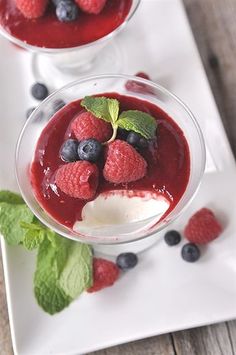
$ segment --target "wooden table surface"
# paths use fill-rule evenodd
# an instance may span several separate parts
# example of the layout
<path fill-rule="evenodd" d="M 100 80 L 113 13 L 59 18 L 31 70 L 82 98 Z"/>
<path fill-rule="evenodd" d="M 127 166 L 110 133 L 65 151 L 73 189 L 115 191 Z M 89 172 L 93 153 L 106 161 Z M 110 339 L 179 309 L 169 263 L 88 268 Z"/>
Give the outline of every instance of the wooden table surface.
<path fill-rule="evenodd" d="M 236 155 L 236 41 L 236 0 L 184 0 L 185 6 L 189 19 L 204 65 L 213 92 L 234 154 Z M 158 336 L 122 345 L 96 352 L 91 354 L 102 355 L 236 355 L 236 320 L 224 323 Z M 13 354 L 10 335 L 6 302 L 2 266 L 0 261 L 0 355 L 9 355 Z"/>

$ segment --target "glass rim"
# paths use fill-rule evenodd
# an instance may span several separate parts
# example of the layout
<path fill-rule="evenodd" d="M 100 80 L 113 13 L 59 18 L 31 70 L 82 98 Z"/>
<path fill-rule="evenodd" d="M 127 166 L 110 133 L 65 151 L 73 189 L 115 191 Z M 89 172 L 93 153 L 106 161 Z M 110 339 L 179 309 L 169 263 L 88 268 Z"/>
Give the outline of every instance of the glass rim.
<path fill-rule="evenodd" d="M 13 43 L 23 48 L 31 51 L 32 52 L 40 52 L 46 54 L 59 54 L 63 53 L 76 51 L 80 49 L 83 49 L 91 47 L 93 45 L 97 45 L 102 44 L 108 40 L 112 38 L 121 31 L 125 27 L 136 12 L 141 2 L 141 0 L 136 0 L 137 2 L 134 7 L 132 11 L 131 10 L 123 22 L 116 28 L 111 32 L 104 36 L 94 41 L 81 45 L 72 47 L 64 48 L 49 48 L 37 46 L 32 45 L 27 43 L 22 40 L 15 37 L 5 30 L 3 26 L 0 23 L 0 34 L 4 37 L 9 40 Z"/>
<path fill-rule="evenodd" d="M 122 74 L 103 74 L 101 75 L 91 76 L 76 80 L 55 91 L 39 104 L 39 105 L 33 112 L 29 118 L 25 123 L 18 138 L 15 151 L 15 173 L 17 182 L 21 193 L 26 203 L 40 221 L 49 228 L 54 230 L 60 235 L 73 240 L 92 244 L 107 245 L 118 245 L 131 243 L 151 236 L 158 233 L 179 217 L 187 208 L 196 195 L 201 183 L 205 169 L 206 161 L 206 149 L 202 132 L 200 127 L 194 115 L 185 103 L 177 96 L 160 85 L 149 80 L 132 75 Z M 113 237 L 108 236 L 104 237 L 94 237 L 81 234 L 81 238 L 74 230 L 67 229 L 75 235 L 64 232 L 48 223 L 35 209 L 28 201 L 19 181 L 19 178 L 17 162 L 22 139 L 26 129 L 31 123 L 40 110 L 42 105 L 50 101 L 59 93 L 78 85 L 94 80 L 107 79 L 112 79 L 122 79 L 126 81 L 131 80 L 147 85 L 155 89 L 157 89 L 162 93 L 170 97 L 180 105 L 186 112 L 194 125 L 198 136 L 201 150 L 201 157 L 202 161 L 201 168 L 199 171 L 199 180 L 194 192 L 180 211 L 172 216 L 176 208 L 180 203 L 188 190 L 189 181 L 182 196 L 174 208 L 166 217 L 171 217 L 169 220 L 163 219 L 160 223 L 157 229 L 152 230 L 143 236 L 139 236 L 136 238 L 128 239 L 128 234 L 123 234 L 123 239 L 119 240 L 119 236 Z M 35 196 L 33 197 L 42 210 L 43 209 L 38 201 Z M 54 220 L 59 226 L 61 225 L 58 221 Z M 49 216 L 49 217 L 53 219 L 51 215 L 46 212 Z M 61 226 L 66 229 L 64 225 Z M 157 223 L 154 223 L 153 227 Z M 127 239 L 124 238 L 125 235 Z"/>

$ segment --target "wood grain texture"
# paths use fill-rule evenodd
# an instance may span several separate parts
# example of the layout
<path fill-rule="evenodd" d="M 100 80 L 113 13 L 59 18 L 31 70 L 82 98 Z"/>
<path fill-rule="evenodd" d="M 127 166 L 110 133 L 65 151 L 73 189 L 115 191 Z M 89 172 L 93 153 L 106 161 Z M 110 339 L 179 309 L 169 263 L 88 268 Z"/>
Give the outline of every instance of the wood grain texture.
<path fill-rule="evenodd" d="M 183 0 L 209 81 L 234 153 L 236 157 L 236 101 L 235 97 L 236 91 L 236 0 Z M 122 345 L 92 353 L 92 355 L 194 355 L 236 355 L 236 320 L 231 322 L 223 323 L 205 327 L 150 338 Z M 0 355 L 12 355 L 12 350 L 9 329 L 4 288 L 2 267 L 0 262 Z"/>
<path fill-rule="evenodd" d="M 13 353 L 12 349 L 10 331 L 8 317 L 6 299 L 4 281 L 3 270 L 2 265 L 1 252 L 0 255 L 0 354 L 3 355 L 12 355 Z"/>

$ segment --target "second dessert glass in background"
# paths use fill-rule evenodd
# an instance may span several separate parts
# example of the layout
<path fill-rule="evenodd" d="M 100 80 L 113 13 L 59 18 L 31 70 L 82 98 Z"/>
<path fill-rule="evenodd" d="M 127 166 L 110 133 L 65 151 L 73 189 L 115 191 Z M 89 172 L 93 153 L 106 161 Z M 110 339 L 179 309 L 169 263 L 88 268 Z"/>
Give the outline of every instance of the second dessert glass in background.
<path fill-rule="evenodd" d="M 117 34 L 126 28 L 130 20 L 134 15 L 140 4 L 141 0 L 132 0 L 132 4 L 127 16 L 121 24 L 111 32 L 101 38 L 89 43 L 69 48 L 50 48 L 39 46 L 31 45 L 22 40 L 19 39 L 12 35 L 0 24 L 0 34 L 15 44 L 33 53 L 32 60 L 32 68 L 34 77 L 36 81 L 44 83 L 52 90 L 57 89 L 68 83 L 85 76 L 109 73 L 118 73 L 123 71 L 123 56 L 122 49 L 118 46 L 113 41 Z"/>
<path fill-rule="evenodd" d="M 181 215 L 192 199 L 196 192 L 202 178 L 205 166 L 205 147 L 203 137 L 200 129 L 192 113 L 185 105 L 182 101 L 165 89 L 158 85 L 144 79 L 126 75 L 100 75 L 102 76 L 90 77 L 69 84 L 48 97 L 33 113 L 25 125 L 19 138 L 16 154 L 16 171 L 18 183 L 23 197 L 28 205 L 37 217 L 46 225 L 65 237 L 95 245 L 95 249 L 104 253 L 115 254 L 124 250 L 140 251 L 150 246 L 158 240 L 158 234 L 179 216 Z M 89 226 L 83 230 L 81 234 L 67 228 L 56 221 L 41 207 L 34 194 L 31 184 L 29 170 L 33 159 L 37 141 L 42 131 L 48 123 L 52 115 L 52 110 L 56 100 L 62 99 L 67 103 L 77 100 L 89 95 L 96 95 L 106 92 L 112 92 L 136 98 L 147 101 L 159 107 L 175 120 L 177 124 L 182 130 L 188 143 L 190 155 L 190 175 L 186 190 L 177 204 L 172 211 L 161 220 L 159 214 L 153 214 L 137 221 L 122 225 L 113 224 L 109 225 Z M 132 84 L 127 92 L 127 81 Z"/>

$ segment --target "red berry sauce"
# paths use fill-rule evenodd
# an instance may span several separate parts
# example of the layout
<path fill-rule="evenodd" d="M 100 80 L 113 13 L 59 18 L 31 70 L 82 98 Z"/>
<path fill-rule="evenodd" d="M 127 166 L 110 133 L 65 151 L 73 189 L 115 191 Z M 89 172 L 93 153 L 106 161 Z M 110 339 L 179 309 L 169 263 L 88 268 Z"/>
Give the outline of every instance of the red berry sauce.
<path fill-rule="evenodd" d="M 170 204 L 167 214 L 174 208 L 184 193 L 188 183 L 190 171 L 190 156 L 187 142 L 182 131 L 174 121 L 167 114 L 154 104 L 128 96 L 123 96 L 116 93 L 108 93 L 100 95 L 120 100 L 120 112 L 125 110 L 138 110 L 149 113 L 156 118 L 158 126 L 156 139 L 142 153 L 148 164 L 148 171 L 146 176 L 140 180 L 135 182 L 115 185 L 106 181 L 102 175 L 102 162 L 99 163 L 100 173 L 100 179 L 97 191 L 97 195 L 101 193 L 108 193 L 115 190 L 120 190 L 135 191 L 137 196 L 142 196 L 142 191 L 163 195 L 169 200 Z M 59 155 L 60 148 L 65 140 L 70 137 L 74 138 L 68 127 L 75 116 L 83 109 L 80 105 L 80 100 L 70 103 L 56 113 L 44 129 L 41 134 L 36 147 L 34 159 L 31 168 L 31 182 L 36 197 L 42 207 L 56 220 L 71 229 L 77 220 L 81 220 L 81 213 L 83 208 L 87 201 L 69 197 L 58 189 L 55 184 L 55 172 L 62 165 L 67 163 L 62 161 Z M 132 196 L 129 192 L 127 195 Z"/>
<path fill-rule="evenodd" d="M 55 12 L 55 8 L 51 3 L 48 7 L 45 14 L 41 17 L 37 19 L 28 19 L 24 17 L 16 7 L 15 0 L 0 0 L 0 25 L 13 36 L 33 46 L 49 48 L 66 48 L 80 46 L 92 42 L 109 34 L 123 23 L 129 12 L 132 4 L 132 0 L 108 0 L 104 8 L 100 14 L 96 15 L 87 14 L 79 10 L 79 16 L 77 20 L 69 23 L 60 22 L 57 18 Z"/>

